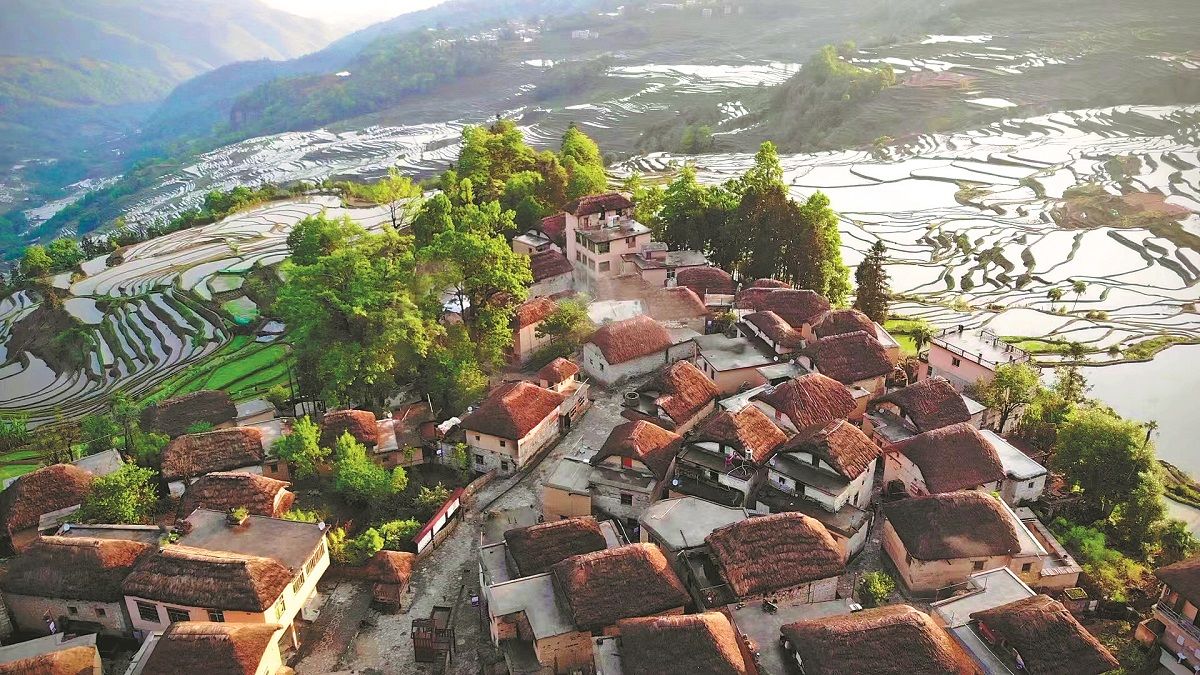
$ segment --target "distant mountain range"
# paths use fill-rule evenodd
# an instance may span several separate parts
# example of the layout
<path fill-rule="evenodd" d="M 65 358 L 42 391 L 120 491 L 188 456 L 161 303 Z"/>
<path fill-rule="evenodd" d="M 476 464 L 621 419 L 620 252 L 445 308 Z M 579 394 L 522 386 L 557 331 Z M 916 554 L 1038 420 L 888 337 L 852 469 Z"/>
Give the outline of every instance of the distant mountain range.
<path fill-rule="evenodd" d="M 337 36 L 333 27 L 270 8 L 255 0 L 4 0 L 0 34 L 0 161 L 51 155 L 99 141 L 143 117 L 180 82 L 232 62 L 262 59 L 287 60 L 322 48 Z"/>

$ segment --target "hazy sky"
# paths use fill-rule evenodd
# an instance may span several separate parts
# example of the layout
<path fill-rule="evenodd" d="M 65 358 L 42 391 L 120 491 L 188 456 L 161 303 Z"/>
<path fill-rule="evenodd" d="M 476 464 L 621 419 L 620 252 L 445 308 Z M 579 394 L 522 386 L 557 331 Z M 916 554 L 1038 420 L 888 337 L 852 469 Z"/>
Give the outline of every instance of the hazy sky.
<path fill-rule="evenodd" d="M 329 23 L 345 27 L 361 27 L 391 18 L 398 15 L 439 4 L 445 0 L 262 0 L 268 5 L 294 14 L 321 19 Z"/>

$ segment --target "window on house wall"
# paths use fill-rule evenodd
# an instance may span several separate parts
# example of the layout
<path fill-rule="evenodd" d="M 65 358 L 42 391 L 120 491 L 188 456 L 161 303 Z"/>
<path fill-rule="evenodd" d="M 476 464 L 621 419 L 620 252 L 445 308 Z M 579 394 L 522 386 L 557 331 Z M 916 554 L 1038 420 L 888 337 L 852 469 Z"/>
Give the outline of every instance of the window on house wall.
<path fill-rule="evenodd" d="M 484 464 L 484 459 L 483 455 L 479 454 L 475 454 L 475 464 L 480 465 Z"/>
<path fill-rule="evenodd" d="M 978 571 L 984 570 L 983 569 L 985 561 L 973 561 L 973 570 Z"/>
<path fill-rule="evenodd" d="M 502 439 L 501 441 L 500 439 L 500 447 L 505 448 L 503 447 L 507 447 L 507 441 Z"/>
<path fill-rule="evenodd" d="M 476 433 L 475 438 L 476 442 L 478 442 L 481 440 L 481 436 L 477 434 Z"/>
<path fill-rule="evenodd" d="M 1026 573 L 1031 571 L 1033 565 L 1030 561 L 1029 563 L 1024 563 L 1021 568 L 1021 572 Z"/>
<path fill-rule="evenodd" d="M 626 237 L 625 241 L 627 248 L 634 248 L 636 245 L 636 237 Z"/>
<path fill-rule="evenodd" d="M 621 493 L 620 498 L 621 504 L 626 505 L 632 505 L 633 501 L 633 495 L 626 493 Z"/>
<path fill-rule="evenodd" d="M 68 614 L 71 615 L 77 615 L 78 613 L 78 608 L 73 606 L 68 606 Z"/>
<path fill-rule="evenodd" d="M 275 619 L 277 620 L 281 619 L 284 614 L 286 610 L 286 606 L 283 598 L 281 596 L 275 605 L 274 609 Z"/>
<path fill-rule="evenodd" d="M 582 260 L 582 256 L 579 250 L 576 250 L 575 254 L 575 258 L 576 262 L 581 262 Z"/>
<path fill-rule="evenodd" d="M 140 619 L 144 621 L 159 623 L 160 621 L 158 609 L 157 605 L 143 602 L 136 602 L 136 605 Z"/>
<path fill-rule="evenodd" d="M 610 242 L 604 242 L 597 245 L 597 252 L 601 254 L 606 254 L 610 252 Z"/>
<path fill-rule="evenodd" d="M 224 614 L 222 610 L 209 610 L 208 612 L 209 622 L 225 622 Z"/>
<path fill-rule="evenodd" d="M 1035 481 L 1030 481 L 1027 486 L 1027 487 L 1031 489 L 1034 488 L 1035 484 Z"/>
<path fill-rule="evenodd" d="M 190 613 L 186 610 L 178 608 L 167 607 L 166 610 L 169 622 L 173 623 L 190 621 Z"/>
<path fill-rule="evenodd" d="M 294 594 L 299 593 L 304 581 L 303 576 L 297 576 L 294 580 L 292 584 L 292 590 Z"/>
<path fill-rule="evenodd" d="M 509 471 L 509 463 L 507 462 L 501 462 L 501 470 L 505 472 Z"/>
<path fill-rule="evenodd" d="M 98 617 L 107 617 L 107 612 L 105 608 L 98 606 L 94 608 L 95 615 Z"/>
<path fill-rule="evenodd" d="M 961 366 L 961 361 L 960 359 L 956 357 L 952 357 L 951 362 L 952 367 L 957 367 Z"/>
<path fill-rule="evenodd" d="M 610 271 L 611 267 L 610 262 L 606 261 L 599 264 L 599 272 L 606 272 Z"/>

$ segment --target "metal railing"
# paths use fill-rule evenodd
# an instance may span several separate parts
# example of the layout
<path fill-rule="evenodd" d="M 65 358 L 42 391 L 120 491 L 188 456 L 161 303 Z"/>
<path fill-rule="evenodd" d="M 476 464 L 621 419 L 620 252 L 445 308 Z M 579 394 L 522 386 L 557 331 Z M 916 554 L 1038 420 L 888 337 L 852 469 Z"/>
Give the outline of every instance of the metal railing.
<path fill-rule="evenodd" d="M 970 330 L 960 330 L 956 328 L 946 328 L 936 334 L 931 342 L 952 353 L 975 361 L 981 365 L 997 367 L 1006 363 L 1017 363 L 1029 361 L 1029 354 L 1018 348 L 1003 342 L 996 334 L 986 329 Z M 977 334 L 980 340 L 992 342 L 993 346 L 999 347 L 1002 343 L 1010 356 L 1008 360 L 1004 361 L 988 359 L 984 357 L 982 351 L 974 352 L 952 344 L 946 338 L 950 336 L 959 336 L 969 334 Z"/>
<path fill-rule="evenodd" d="M 1165 602 L 1160 600 L 1154 608 L 1162 614 L 1191 637 L 1196 640 L 1200 641 L 1200 627 L 1198 627 L 1190 620 L 1172 608 Z"/>

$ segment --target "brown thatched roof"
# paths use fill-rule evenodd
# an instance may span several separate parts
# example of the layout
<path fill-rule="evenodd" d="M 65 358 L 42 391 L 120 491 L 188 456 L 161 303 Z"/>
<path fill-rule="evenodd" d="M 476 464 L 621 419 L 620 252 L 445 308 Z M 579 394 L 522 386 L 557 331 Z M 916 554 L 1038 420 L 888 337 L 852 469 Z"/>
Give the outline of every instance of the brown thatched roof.
<path fill-rule="evenodd" d="M 65 537 L 43 537 L 9 562 L 7 573 L 0 584 L 6 592 L 48 598 L 83 600 L 102 602 L 119 602 L 122 597 L 121 584 L 135 565 L 155 549 L 150 544 L 124 540 Z"/>
<path fill-rule="evenodd" d="M 189 477 L 196 477 L 212 472 L 226 471 L 261 464 L 264 456 L 261 431 L 254 427 L 237 427 L 196 434 L 191 434 L 178 437 L 169 443 L 162 453 L 161 472 L 165 480 L 171 481 Z"/>
<path fill-rule="evenodd" d="M 535 253 L 530 256 L 530 267 L 534 283 L 558 276 L 573 274 L 573 266 L 561 252 L 552 249 Z"/>
<path fill-rule="evenodd" d="M 892 372 L 894 367 L 882 346 L 872 334 L 859 331 L 819 339 L 809 348 L 819 372 L 848 385 L 866 379 L 887 375 Z"/>
<path fill-rule="evenodd" d="M 769 457 L 770 453 L 787 440 L 787 435 L 765 414 L 755 406 L 749 404 L 736 414 L 723 411 L 705 422 L 697 431 L 695 440 L 701 442 L 715 442 L 730 446 L 749 454 L 752 461 L 761 464 Z"/>
<path fill-rule="evenodd" d="M 665 351 L 673 344 L 671 337 L 663 326 L 649 316 L 641 315 L 632 318 L 603 325 L 593 335 L 590 340 L 600 351 L 609 364 L 620 364 L 641 357 Z"/>
<path fill-rule="evenodd" d="M 979 620 L 994 634 L 1003 639 L 1005 645 L 1019 652 L 1029 675 L 1098 675 L 1120 667 L 1119 663 L 1105 647 L 1075 619 L 1061 603 L 1043 594 L 1039 594 L 990 609 L 972 613 L 971 618 Z"/>
<path fill-rule="evenodd" d="M 856 332 L 864 332 L 872 336 L 876 334 L 875 323 L 863 313 L 855 309 L 837 309 L 829 312 L 813 326 L 814 333 L 820 338 Z"/>
<path fill-rule="evenodd" d="M 632 208 L 634 204 L 626 195 L 616 192 L 610 192 L 604 194 L 584 196 L 570 202 L 564 207 L 564 211 L 577 217 L 593 214 Z"/>
<path fill-rule="evenodd" d="M 559 357 L 542 367 L 537 374 L 539 379 L 546 381 L 548 385 L 553 386 L 561 383 L 579 373 L 579 366 L 573 362 L 565 358 Z"/>
<path fill-rule="evenodd" d="M 181 513 L 189 514 L 199 507 L 223 512 L 238 507 L 246 507 L 251 514 L 275 517 L 287 512 L 294 501 L 294 495 L 285 489 L 290 483 L 254 474 L 227 472 L 214 472 L 206 475 L 188 487 L 181 501 Z M 282 492 L 283 496 L 276 503 L 276 498 Z"/>
<path fill-rule="evenodd" d="M 565 213 L 559 213 L 541 219 L 541 228 L 543 233 L 552 241 L 559 244 L 565 244 Z"/>
<path fill-rule="evenodd" d="M 143 560 L 125 580 L 122 586 L 124 594 L 143 598 L 184 605 L 251 612 L 260 612 L 271 606 L 293 579 L 293 573 L 276 560 L 266 558 L 172 545 Z"/>
<path fill-rule="evenodd" d="M 1155 575 L 1163 582 L 1195 605 L 1200 606 L 1200 555 L 1162 567 L 1155 570 Z"/>
<path fill-rule="evenodd" d="M 97 647 L 93 644 L 62 649 L 0 664 L 0 675 L 92 675 L 99 661 Z"/>
<path fill-rule="evenodd" d="M 348 432 L 360 443 L 370 448 L 378 445 L 378 422 L 373 412 L 362 410 L 349 409 L 326 412 L 321 421 L 321 434 L 320 443 L 322 447 L 333 448 L 337 440 L 343 433 Z"/>
<path fill-rule="evenodd" d="M 852 673 L 870 673 L 878 675 L 967 675 L 976 672 L 973 662 L 951 637 L 926 614 L 908 605 L 892 605 L 848 614 L 789 624 L 782 627 L 781 632 L 790 641 L 802 660 L 806 675 L 846 675 Z"/>
<path fill-rule="evenodd" d="M 380 550 L 366 563 L 365 577 L 377 583 L 397 584 L 402 585 L 406 584 L 411 580 L 413 567 L 417 558 L 414 553 L 386 550 Z"/>
<path fill-rule="evenodd" d="M 1020 544 L 1012 519 L 1001 502 L 990 495 L 975 491 L 961 491 L 950 493 L 910 498 L 884 505 L 885 514 L 906 550 L 912 557 L 925 561 L 1008 555 L 1014 555 L 1020 551 Z"/>
<path fill-rule="evenodd" d="M 753 399 L 762 401 L 787 417 L 798 432 L 823 428 L 835 420 L 846 418 L 855 408 L 854 400 L 844 385 L 822 374 L 812 373 L 795 378 L 757 395 Z"/>
<path fill-rule="evenodd" d="M 676 424 L 683 424 L 715 400 L 720 393 L 716 386 L 699 368 L 687 361 L 678 361 L 660 372 L 651 387 L 661 393 L 655 401 Z"/>
<path fill-rule="evenodd" d="M 844 420 L 837 420 L 817 433 L 809 435 L 798 434 L 778 449 L 782 452 L 808 452 L 822 459 L 845 478 L 853 480 L 866 471 L 872 461 L 878 458 L 883 451 L 856 426 Z"/>
<path fill-rule="evenodd" d="M 546 297 L 538 297 L 521 304 L 515 309 L 512 321 L 513 328 L 519 330 L 539 323 L 551 315 L 557 307 L 554 301 Z"/>
<path fill-rule="evenodd" d="M 731 274 L 718 267 L 710 266 L 684 268 L 676 273 L 676 283 L 680 286 L 686 286 L 699 296 L 703 297 L 707 294 L 714 294 L 725 295 L 733 293 L 734 283 Z"/>
<path fill-rule="evenodd" d="M 752 325 L 777 345 L 788 348 L 799 348 L 805 343 L 800 332 L 795 329 L 776 313 L 771 311 L 759 311 L 747 315 L 742 319 Z"/>
<path fill-rule="evenodd" d="M 237 417 L 236 405 L 228 393 L 218 390 L 202 390 L 158 402 L 147 407 L 142 411 L 141 422 L 143 429 L 154 431 L 173 437 L 182 436 L 193 424 L 205 422 L 217 426 L 235 421 Z"/>
<path fill-rule="evenodd" d="M 480 432 L 506 439 L 520 440 L 550 415 L 555 414 L 565 397 L 560 394 L 527 382 L 520 382 L 501 386 L 494 390 L 480 406 L 462 420 L 461 425 L 464 429 Z"/>
<path fill-rule="evenodd" d="M 202 672 L 208 675 L 254 675 L 267 650 L 274 641 L 276 633 L 284 627 L 273 624 L 189 622 L 178 622 L 170 625 L 158 641 L 143 667 L 142 675 L 178 675 L 191 672 Z"/>
<path fill-rule="evenodd" d="M 94 479 L 93 474 L 70 464 L 54 464 L 21 476 L 0 494 L 0 517 L 9 535 L 37 525 L 40 518 L 44 514 L 80 504 L 88 492 Z"/>
<path fill-rule="evenodd" d="M 750 518 L 718 528 L 705 538 L 724 579 L 738 598 L 744 598 L 764 595 L 813 581 L 840 575 L 846 564 L 841 548 L 821 523 L 811 517 L 795 512 L 785 512 L 766 516 Z"/>
<path fill-rule="evenodd" d="M 942 493 L 975 488 L 990 482 L 1003 480 L 1005 476 L 1004 468 L 996 451 L 988 440 L 971 424 L 964 422 L 922 433 L 894 444 L 894 448 L 915 464 L 920 470 L 927 489 L 930 493 Z"/>
<path fill-rule="evenodd" d="M 597 521 L 592 516 L 583 516 L 542 523 L 536 525 L 508 530 L 504 534 L 508 552 L 516 564 L 520 576 L 529 576 L 546 572 L 555 564 L 571 556 L 603 550 L 608 546 Z"/>
<path fill-rule="evenodd" d="M 661 321 L 682 321 L 694 319 L 708 315 L 709 310 L 700 297 L 689 288 L 681 286 L 659 289 L 655 292 L 646 296 L 645 301 L 650 315 Z"/>
<path fill-rule="evenodd" d="M 623 423 L 614 428 L 599 451 L 591 458 L 591 463 L 598 466 L 606 458 L 615 456 L 628 458 L 643 463 L 660 481 L 666 478 L 667 473 L 682 444 L 682 436 L 644 420 Z"/>
<path fill-rule="evenodd" d="M 707 612 L 699 614 L 622 619 L 619 623 L 621 664 L 624 675 L 742 675 L 747 672 L 736 634 L 726 616 L 718 612 Z"/>
<path fill-rule="evenodd" d="M 632 544 L 621 547 L 574 556 L 552 566 L 554 579 L 566 600 L 576 626 L 582 630 L 593 630 L 612 625 L 621 619 L 655 614 L 688 605 L 690 601 L 689 595 L 659 548 L 651 544 Z"/>
<path fill-rule="evenodd" d="M 885 402 L 894 404 L 906 415 L 920 433 L 963 422 L 970 422 L 971 415 L 962 397 L 945 378 L 939 376 L 926 379 L 891 392 L 877 399 L 878 402 Z"/>
<path fill-rule="evenodd" d="M 756 309 L 760 311 L 773 311 L 795 328 L 799 329 L 802 325 L 811 324 L 818 318 L 830 309 L 830 304 L 824 297 L 811 290 L 795 289 L 779 289 L 765 294 L 758 300 Z"/>

